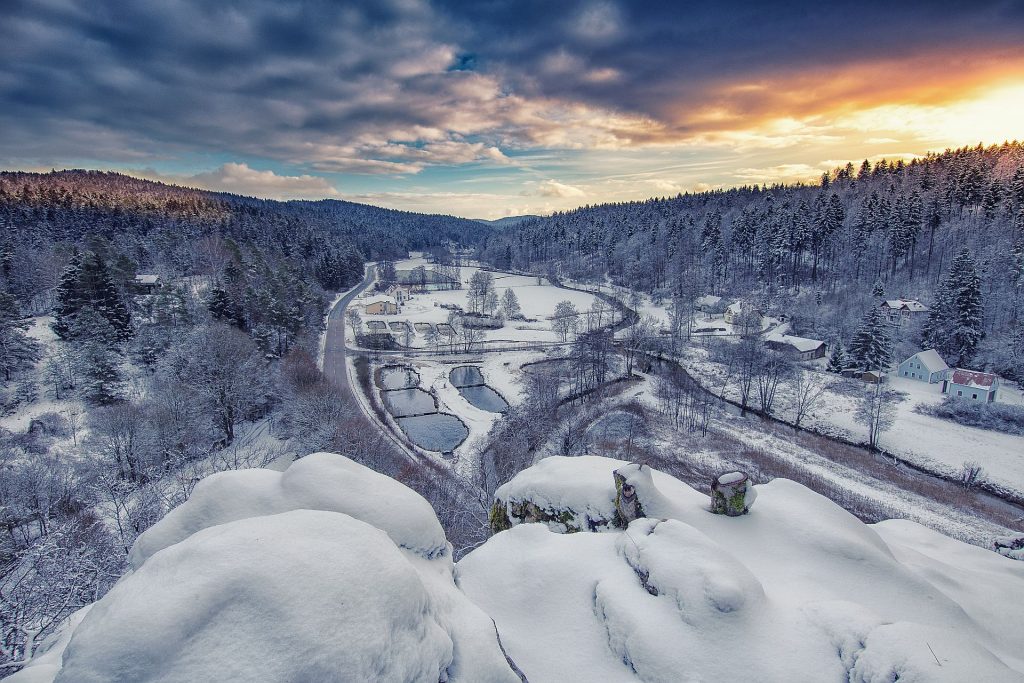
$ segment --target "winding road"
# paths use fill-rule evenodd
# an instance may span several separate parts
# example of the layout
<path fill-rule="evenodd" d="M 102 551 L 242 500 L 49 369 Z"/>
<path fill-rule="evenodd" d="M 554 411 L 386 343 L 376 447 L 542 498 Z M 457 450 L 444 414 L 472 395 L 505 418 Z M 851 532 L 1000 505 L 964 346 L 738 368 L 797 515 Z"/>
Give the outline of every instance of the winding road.
<path fill-rule="evenodd" d="M 375 266 L 369 265 L 366 269 L 366 273 L 362 282 L 346 294 L 334 305 L 329 314 L 326 328 L 322 371 L 328 380 L 344 391 L 352 391 L 346 366 L 347 346 L 346 346 L 344 313 L 349 303 L 354 299 L 373 282 L 375 275 Z"/>

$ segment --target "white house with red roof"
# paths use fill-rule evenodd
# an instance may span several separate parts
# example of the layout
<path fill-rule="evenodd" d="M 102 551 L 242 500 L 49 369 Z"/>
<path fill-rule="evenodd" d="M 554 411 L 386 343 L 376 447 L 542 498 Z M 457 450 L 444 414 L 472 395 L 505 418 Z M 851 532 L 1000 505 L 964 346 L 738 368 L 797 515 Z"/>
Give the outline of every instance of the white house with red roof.
<path fill-rule="evenodd" d="M 924 316 L 930 311 L 929 307 L 914 299 L 904 299 L 885 300 L 880 304 L 887 321 L 891 324 L 901 327 L 912 321 Z"/>
<path fill-rule="evenodd" d="M 942 392 L 951 396 L 956 396 L 961 398 L 989 403 L 996 402 L 1001 379 L 994 374 L 957 368 L 943 381 Z"/>

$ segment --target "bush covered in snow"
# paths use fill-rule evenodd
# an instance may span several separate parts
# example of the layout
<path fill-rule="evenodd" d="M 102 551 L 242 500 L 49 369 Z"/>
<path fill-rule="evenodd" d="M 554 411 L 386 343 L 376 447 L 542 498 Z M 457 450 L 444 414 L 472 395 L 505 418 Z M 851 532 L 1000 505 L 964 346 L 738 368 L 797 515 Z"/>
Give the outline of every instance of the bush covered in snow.
<path fill-rule="evenodd" d="M 953 421 L 963 425 L 998 431 L 1015 435 L 1024 435 L 1024 407 L 1000 403 L 987 403 L 967 400 L 951 396 L 936 404 L 922 403 L 915 408 L 916 412 Z"/>

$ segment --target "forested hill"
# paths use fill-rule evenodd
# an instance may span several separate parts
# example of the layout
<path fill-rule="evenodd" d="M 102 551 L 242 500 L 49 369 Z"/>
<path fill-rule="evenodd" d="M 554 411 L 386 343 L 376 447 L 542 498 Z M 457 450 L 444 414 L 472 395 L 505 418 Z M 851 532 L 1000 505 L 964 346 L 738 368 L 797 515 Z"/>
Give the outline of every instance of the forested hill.
<path fill-rule="evenodd" d="M 794 316 L 796 331 L 832 341 L 848 340 L 875 288 L 889 298 L 912 297 L 933 305 L 937 289 L 957 253 L 966 249 L 981 281 L 984 337 L 976 364 L 1000 369 L 1011 349 L 1024 355 L 1022 288 L 1024 269 L 1024 145 L 1016 142 L 946 151 L 906 163 L 881 161 L 836 169 L 814 185 L 751 186 L 628 203 L 591 206 L 534 220 L 492 235 L 485 250 L 486 259 L 500 267 L 554 270 L 562 275 L 583 280 L 610 277 L 613 282 L 665 297 L 688 299 L 711 293 L 751 299 L 762 309 Z"/>

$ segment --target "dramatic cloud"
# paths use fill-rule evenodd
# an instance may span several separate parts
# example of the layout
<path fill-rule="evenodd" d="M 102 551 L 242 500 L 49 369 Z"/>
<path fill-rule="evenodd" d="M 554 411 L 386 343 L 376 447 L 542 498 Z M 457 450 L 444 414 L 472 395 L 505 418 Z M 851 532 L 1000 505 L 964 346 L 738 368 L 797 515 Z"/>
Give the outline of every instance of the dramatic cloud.
<path fill-rule="evenodd" d="M 184 179 L 184 183 L 207 189 L 258 197 L 284 200 L 295 199 L 316 199 L 340 196 L 338 190 L 322 177 L 307 175 L 295 176 L 279 175 L 271 171 L 261 171 L 253 169 L 243 163 L 228 163 L 213 171 L 194 175 Z"/>
<path fill-rule="evenodd" d="M 549 197 L 569 198 L 586 196 L 586 192 L 579 188 L 552 180 L 546 180 L 539 184 L 537 192 L 540 196 Z"/>
<path fill-rule="evenodd" d="M 627 2 L 623 0 L 374 0 L 289 2 L 282 0 L 213 3 L 202 0 L 132 3 L 115 0 L 6 0 L 0 29 L 0 165 L 23 167 L 80 165 L 181 170 L 208 186 L 270 196 L 331 196 L 336 187 L 389 201 L 449 191 L 454 180 L 506 178 L 483 194 L 459 193 L 459 198 L 516 197 L 525 183 L 556 210 L 581 202 L 723 185 L 768 173 L 767 181 L 803 178 L 827 159 L 857 158 L 899 148 L 915 155 L 934 148 L 1019 136 L 1019 112 L 1024 103 L 1024 4 L 992 0 L 974 2 L 730 3 Z"/>

